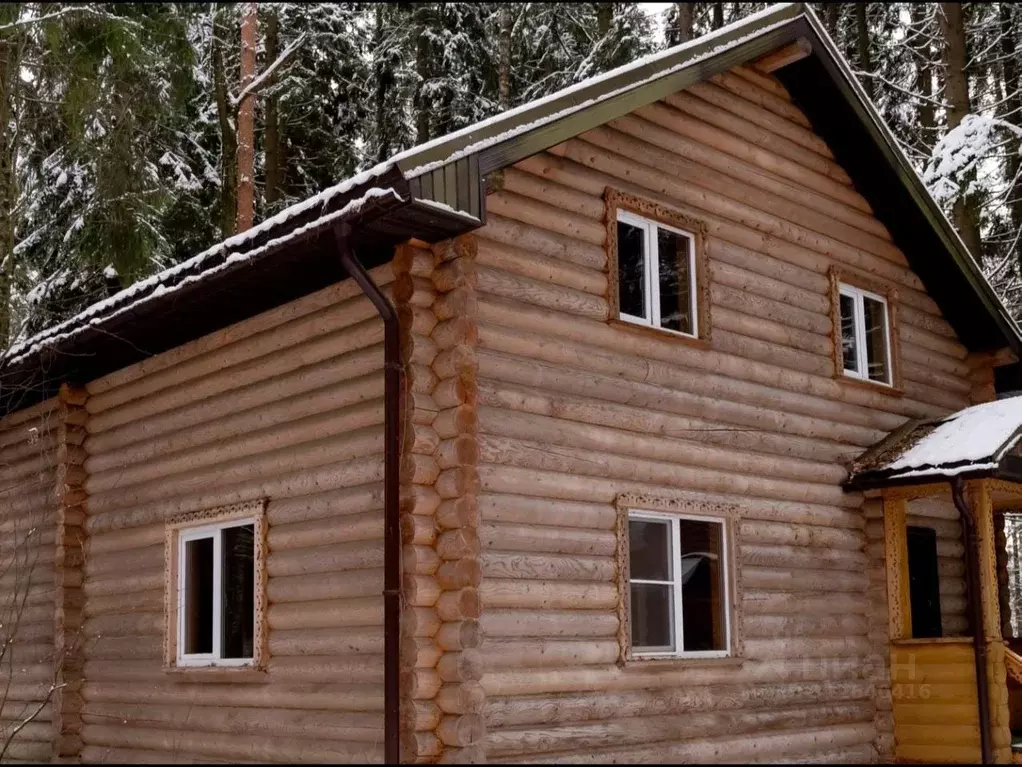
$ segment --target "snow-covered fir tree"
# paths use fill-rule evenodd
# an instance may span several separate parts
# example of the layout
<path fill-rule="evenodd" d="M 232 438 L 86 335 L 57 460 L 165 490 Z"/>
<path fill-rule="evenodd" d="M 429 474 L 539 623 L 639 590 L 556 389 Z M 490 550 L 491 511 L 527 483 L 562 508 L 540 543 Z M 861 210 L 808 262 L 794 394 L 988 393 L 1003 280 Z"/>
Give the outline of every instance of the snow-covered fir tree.
<path fill-rule="evenodd" d="M 201 250 L 234 230 L 236 216 L 240 6 L 232 4 L 13 3 L 0 6 L 0 336 L 0 344 L 72 313 L 90 301 Z M 656 17 L 635 3 L 259 3 L 259 40 L 255 120 L 256 220 L 397 152 L 617 66 L 657 49 L 698 37 L 764 8 L 766 3 L 671 3 Z M 1012 3 L 905 3 L 814 3 L 814 8 L 910 159 L 957 225 L 1012 310 L 1022 315 L 1022 90 L 1022 12 Z"/>

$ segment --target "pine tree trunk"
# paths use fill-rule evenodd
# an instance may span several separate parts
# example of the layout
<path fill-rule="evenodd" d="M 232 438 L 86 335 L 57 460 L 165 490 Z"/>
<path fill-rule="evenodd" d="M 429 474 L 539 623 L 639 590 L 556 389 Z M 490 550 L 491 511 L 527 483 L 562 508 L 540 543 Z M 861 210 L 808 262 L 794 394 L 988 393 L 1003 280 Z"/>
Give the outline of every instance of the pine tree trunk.
<path fill-rule="evenodd" d="M 868 96 L 873 100 L 874 96 L 874 85 L 872 77 L 873 67 L 870 51 L 870 39 L 867 12 L 867 3 L 855 3 L 857 56 L 860 70 L 868 75 L 859 79 Z"/>
<path fill-rule="evenodd" d="M 597 30 L 600 39 L 606 36 L 610 30 L 613 18 L 613 3 L 609 2 L 596 2 Z"/>
<path fill-rule="evenodd" d="M 919 139 L 928 154 L 935 142 L 936 115 L 933 100 L 934 94 L 933 73 L 931 59 L 931 53 L 927 39 L 920 31 L 924 26 L 927 12 L 924 4 L 911 4 L 911 23 L 915 37 L 916 67 L 915 90 L 920 97 L 917 109 L 917 117 L 919 125 Z"/>
<path fill-rule="evenodd" d="M 279 97 L 274 91 L 266 96 L 264 120 L 265 182 L 264 199 L 267 207 L 272 206 L 280 197 L 280 189 L 283 176 L 281 159 L 279 127 Z M 278 27 L 279 23 L 276 11 L 271 9 L 267 15 L 265 42 L 266 51 L 265 60 L 269 63 L 275 61 L 279 53 Z M 276 74 L 269 78 L 268 87 L 272 87 L 276 81 Z"/>
<path fill-rule="evenodd" d="M 944 53 L 946 70 L 945 98 L 948 103 L 947 120 L 949 129 L 955 129 L 971 111 L 967 74 L 965 68 L 967 61 L 967 47 L 963 13 L 961 4 L 948 2 L 940 5 L 938 17 L 944 42 Z M 960 235 L 976 260 L 982 259 L 982 244 L 978 224 L 978 217 L 974 204 L 960 196 L 953 207 L 953 216 Z"/>
<path fill-rule="evenodd" d="M 426 103 L 422 93 L 424 86 L 429 78 L 429 42 L 426 34 L 426 30 L 429 24 L 429 9 L 427 4 L 420 4 L 413 13 L 412 22 L 415 30 L 416 48 L 416 71 L 419 81 L 414 100 L 414 104 L 416 124 L 416 138 L 418 143 L 424 143 L 430 139 L 430 118 L 429 107 Z"/>
<path fill-rule="evenodd" d="M 220 187 L 221 209 L 221 233 L 224 238 L 234 235 L 237 213 L 237 138 L 231 105 L 227 89 L 225 67 L 222 45 L 223 28 L 215 25 L 212 47 L 212 62 L 215 100 L 217 107 L 217 115 L 221 138 L 221 170 Z"/>
<path fill-rule="evenodd" d="M 712 28 L 715 30 L 722 28 L 724 25 L 724 2 L 714 2 L 712 8 L 713 13 L 712 18 Z"/>
<path fill-rule="evenodd" d="M 242 99 L 238 109 L 237 124 L 237 180 L 238 184 L 236 232 L 243 232 L 252 227 L 254 216 L 254 115 L 255 94 L 250 94 Z M 249 2 L 242 7 L 240 67 L 240 89 L 247 87 L 255 79 L 258 22 L 256 2 Z"/>
<path fill-rule="evenodd" d="M 385 7 L 384 3 L 377 3 L 374 7 L 374 31 L 373 36 L 374 68 L 373 72 L 375 81 L 374 98 L 376 150 L 376 162 L 382 162 L 391 156 L 391 134 L 387 108 L 390 95 L 390 87 L 393 81 L 393 74 L 380 58 L 383 45 L 385 19 L 384 15 Z"/>
<path fill-rule="evenodd" d="M 501 111 L 508 109 L 510 104 L 511 53 L 512 45 L 513 20 L 512 7 L 511 3 L 503 3 L 500 7 L 499 67 L 498 98 L 499 107 Z"/>
<path fill-rule="evenodd" d="M 13 250 L 15 237 L 17 194 L 15 170 L 16 156 L 16 137 L 12 128 L 12 110 L 16 97 L 14 90 L 18 86 L 20 66 L 19 45 L 12 34 L 5 39 L 0 36 L 0 347 L 5 347 L 10 343 L 12 325 L 11 304 L 15 259 Z M 16 13 L 0 13 L 0 20 L 7 21 L 16 19 Z"/>
<path fill-rule="evenodd" d="M 693 39 L 694 35 L 694 8 L 692 4 L 688 3 L 676 3 L 676 44 L 684 43 Z"/>
<path fill-rule="evenodd" d="M 1004 115 L 1006 120 L 1016 126 L 1022 125 L 1022 97 L 1020 90 L 1012 4 L 1001 2 L 999 5 L 1004 103 Z M 1019 177 L 1022 173 L 1022 162 L 1020 156 L 1022 149 L 1022 140 L 1013 133 L 1007 133 L 1005 175 L 1010 187 L 1008 201 L 1011 214 L 1012 229 L 1016 231 L 1022 228 L 1022 181 Z"/>

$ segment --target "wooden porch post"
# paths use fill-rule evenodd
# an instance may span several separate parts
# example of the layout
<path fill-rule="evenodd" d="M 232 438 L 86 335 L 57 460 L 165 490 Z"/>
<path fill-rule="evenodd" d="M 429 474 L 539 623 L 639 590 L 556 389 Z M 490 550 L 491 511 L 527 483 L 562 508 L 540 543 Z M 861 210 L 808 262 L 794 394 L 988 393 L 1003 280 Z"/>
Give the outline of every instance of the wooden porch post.
<path fill-rule="evenodd" d="M 911 607 L 909 597 L 906 509 L 907 503 L 904 498 L 885 498 L 883 504 L 888 605 L 889 641 L 911 637 Z"/>
<path fill-rule="evenodd" d="M 993 508 L 987 480 L 969 482 L 967 487 L 969 506 L 975 516 L 976 546 L 978 550 L 980 597 L 983 603 L 984 625 L 975 629 L 981 631 L 987 648 L 987 670 L 990 700 L 991 737 L 994 761 L 998 763 L 1011 763 L 1011 741 L 1005 661 L 1005 649 L 1002 638 L 997 575 Z"/>

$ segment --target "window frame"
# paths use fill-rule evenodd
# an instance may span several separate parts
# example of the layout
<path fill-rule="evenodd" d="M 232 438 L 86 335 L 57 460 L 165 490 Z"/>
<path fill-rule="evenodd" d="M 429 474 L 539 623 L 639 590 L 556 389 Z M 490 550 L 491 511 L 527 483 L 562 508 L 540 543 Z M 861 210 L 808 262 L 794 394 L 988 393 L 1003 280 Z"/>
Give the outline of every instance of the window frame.
<path fill-rule="evenodd" d="M 604 222 L 606 231 L 605 244 L 607 287 L 606 298 L 608 306 L 607 324 L 627 332 L 644 334 L 648 336 L 705 349 L 710 348 L 712 325 L 710 295 L 710 277 L 706 246 L 706 224 L 700 220 L 689 216 L 676 209 L 652 200 L 624 193 L 608 185 L 604 190 L 605 213 Z M 688 238 L 691 275 L 689 297 L 693 321 L 693 334 L 662 327 L 653 321 L 654 316 L 659 317 L 659 270 L 658 247 L 652 249 L 648 244 L 651 240 L 648 228 L 644 234 L 647 243 L 645 255 L 647 264 L 652 265 L 648 252 L 656 253 L 657 292 L 654 300 L 649 303 L 649 319 L 621 313 L 618 247 L 618 224 L 621 211 L 638 219 L 645 225 L 649 223 Z M 652 298 L 650 270 L 648 266 L 644 275 L 644 288 L 648 299 Z M 657 314 L 652 313 L 655 304 Z"/>
<path fill-rule="evenodd" d="M 253 643 L 253 656 L 246 658 L 222 658 L 223 646 L 223 534 L 225 530 L 249 525 L 253 526 L 253 550 L 256 544 L 254 537 L 257 519 L 238 519 L 183 529 L 178 532 L 177 613 L 177 666 L 252 666 L 255 661 L 255 649 Z M 212 613 L 213 653 L 184 653 L 187 608 L 188 610 L 186 580 L 187 576 L 186 561 L 188 542 L 213 539 L 213 608 Z M 253 567 L 255 567 L 255 552 L 253 551 Z"/>
<path fill-rule="evenodd" d="M 266 532 L 265 499 L 184 514 L 167 521 L 165 533 L 164 670 L 193 670 L 201 673 L 217 669 L 230 673 L 264 669 L 267 661 L 266 590 Z M 246 525 L 253 525 L 253 652 L 250 658 L 222 658 L 222 543 L 224 530 Z M 186 578 L 185 558 L 187 542 L 212 538 L 213 542 L 213 653 L 183 653 L 185 644 Z"/>
<path fill-rule="evenodd" d="M 619 208 L 616 212 L 616 223 L 623 223 L 644 230 L 644 286 L 647 312 L 645 317 L 628 314 L 618 307 L 617 317 L 624 321 L 657 329 L 692 339 L 699 339 L 699 303 L 698 299 L 699 281 L 696 260 L 696 234 L 674 226 Z M 688 244 L 688 262 L 690 277 L 688 301 L 692 322 L 692 333 L 664 327 L 662 323 L 660 300 L 660 270 L 658 228 L 684 237 Z M 620 302 L 620 279 L 616 286 Z"/>
<path fill-rule="evenodd" d="M 843 349 L 840 351 L 842 374 L 848 377 L 890 387 L 894 385 L 890 306 L 887 297 L 845 282 L 839 282 L 838 289 L 839 296 L 837 321 L 839 325 L 839 337 L 843 340 L 841 325 L 843 319 L 840 308 L 840 297 L 844 296 L 853 299 L 853 328 L 855 336 L 857 370 L 847 368 L 844 363 Z M 869 376 L 865 320 L 865 298 L 882 304 L 884 323 L 885 380 L 877 380 Z"/>
<path fill-rule="evenodd" d="M 632 580 L 630 562 L 624 578 L 629 599 L 627 611 L 629 644 L 632 659 L 719 659 L 732 657 L 734 648 L 732 633 L 732 585 L 731 580 L 732 558 L 729 526 L 725 518 L 681 512 L 670 512 L 628 507 L 625 511 L 625 528 L 631 520 L 668 523 L 670 529 L 671 589 L 671 606 L 673 619 L 672 634 L 674 649 L 664 648 L 638 648 L 631 643 L 632 610 L 630 600 L 631 584 L 636 583 L 667 583 L 642 579 Z M 695 521 L 719 525 L 721 529 L 721 544 L 722 602 L 720 608 L 724 616 L 724 650 L 684 651 L 684 625 L 680 546 L 676 545 L 680 537 L 680 520 Z M 630 548 L 630 535 L 626 545 Z"/>
<path fill-rule="evenodd" d="M 830 285 L 832 356 L 832 377 L 843 385 L 865 388 L 885 396 L 899 397 L 904 396 L 901 368 L 898 312 L 899 296 L 897 287 L 872 275 L 864 275 L 843 265 L 833 264 L 827 269 Z M 889 368 L 888 383 L 845 372 L 842 346 L 841 305 L 842 287 L 853 289 L 873 298 L 881 298 L 886 305 L 886 342 Z"/>

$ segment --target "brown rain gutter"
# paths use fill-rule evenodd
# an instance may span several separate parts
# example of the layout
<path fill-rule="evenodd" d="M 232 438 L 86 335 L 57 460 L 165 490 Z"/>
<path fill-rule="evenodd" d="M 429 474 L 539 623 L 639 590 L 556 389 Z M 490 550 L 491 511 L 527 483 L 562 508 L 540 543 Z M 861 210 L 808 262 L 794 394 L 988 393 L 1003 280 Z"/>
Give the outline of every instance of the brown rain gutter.
<path fill-rule="evenodd" d="M 350 244 L 351 226 L 345 221 L 333 228 L 339 257 L 343 266 L 373 304 L 384 322 L 384 393 L 385 401 L 384 448 L 385 452 L 384 499 L 384 701 L 385 707 L 384 730 L 384 759 L 386 764 L 398 764 L 400 759 L 399 660 L 400 614 L 400 562 L 399 487 L 401 381 L 402 373 L 398 316 L 394 307 L 357 259 Z"/>
<path fill-rule="evenodd" d="M 979 575 L 980 568 L 974 520 L 965 498 L 963 490 L 963 481 L 959 476 L 950 480 L 952 497 L 963 524 L 963 535 L 966 552 L 966 561 L 968 588 L 970 596 L 971 620 L 973 627 L 973 639 L 981 744 L 982 763 L 987 764 L 993 763 L 990 727 L 989 686 L 986 670 L 987 664 L 983 604 L 980 590 Z"/>

